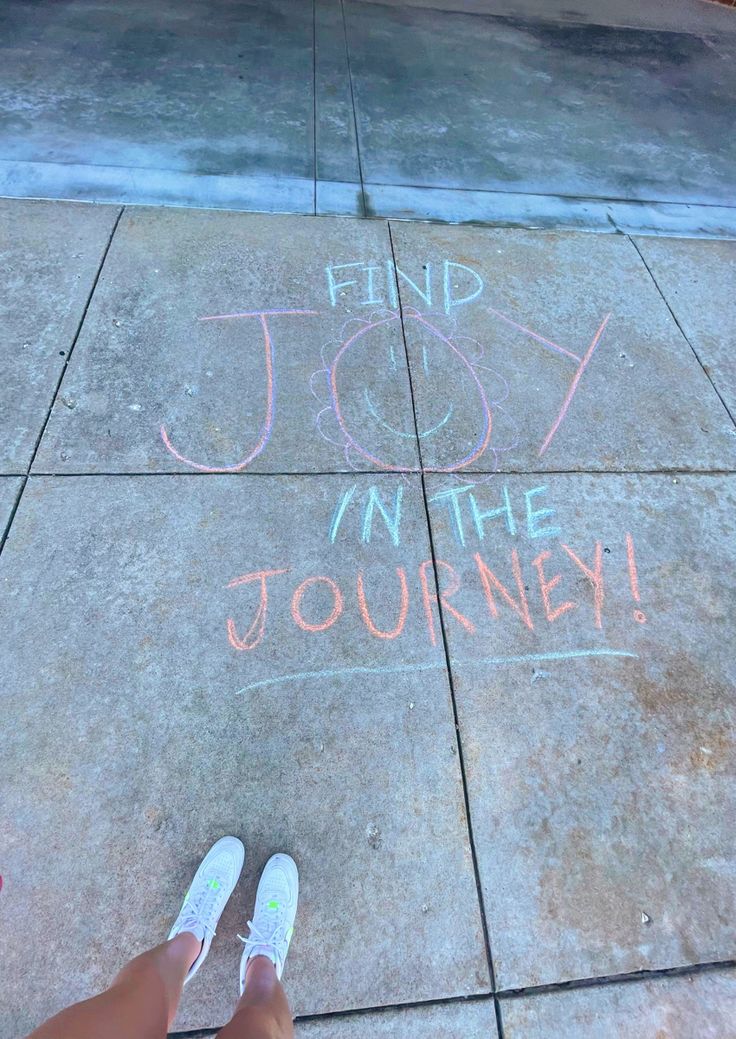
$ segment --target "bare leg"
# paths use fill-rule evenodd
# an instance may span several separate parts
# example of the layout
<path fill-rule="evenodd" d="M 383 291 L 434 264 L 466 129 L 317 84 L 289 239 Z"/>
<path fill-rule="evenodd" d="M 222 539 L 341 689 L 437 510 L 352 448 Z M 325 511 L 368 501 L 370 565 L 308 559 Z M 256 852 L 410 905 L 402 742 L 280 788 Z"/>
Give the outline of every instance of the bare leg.
<path fill-rule="evenodd" d="M 247 967 L 245 988 L 232 1019 L 218 1034 L 217 1039 L 293 1039 L 293 1026 L 291 1014 L 283 986 L 279 980 L 273 963 L 266 957 L 257 955 L 252 958 Z"/>
<path fill-rule="evenodd" d="M 64 1010 L 31 1033 L 28 1039 L 143 1039 L 165 1039 L 169 1027 L 174 1018 L 187 972 L 200 952 L 201 942 L 191 932 L 182 932 L 173 939 L 135 958 L 124 967 L 107 990 L 99 995 Z"/>

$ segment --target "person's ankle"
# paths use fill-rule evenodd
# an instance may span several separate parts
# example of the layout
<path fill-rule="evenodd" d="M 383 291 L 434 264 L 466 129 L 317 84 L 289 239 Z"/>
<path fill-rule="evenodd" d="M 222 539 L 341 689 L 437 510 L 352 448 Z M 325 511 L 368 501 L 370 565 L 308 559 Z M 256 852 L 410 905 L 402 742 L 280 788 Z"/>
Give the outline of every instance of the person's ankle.
<path fill-rule="evenodd" d="M 258 951 L 250 957 L 246 969 L 246 985 L 247 983 L 249 974 L 256 974 L 260 980 L 270 980 L 272 974 L 276 975 L 276 967 L 272 958 L 265 952 Z"/>
<path fill-rule="evenodd" d="M 180 945 L 187 948 L 187 952 L 192 956 L 188 958 L 188 969 L 192 966 L 199 956 L 202 950 L 204 943 L 203 939 L 192 931 L 182 931 L 171 940 L 170 944 L 178 943 Z"/>

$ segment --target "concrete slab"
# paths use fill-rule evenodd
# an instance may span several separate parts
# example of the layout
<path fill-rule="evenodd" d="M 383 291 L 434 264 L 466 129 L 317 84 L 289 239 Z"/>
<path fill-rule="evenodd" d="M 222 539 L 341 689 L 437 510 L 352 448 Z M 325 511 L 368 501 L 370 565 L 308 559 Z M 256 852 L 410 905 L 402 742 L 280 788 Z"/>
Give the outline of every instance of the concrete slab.
<path fill-rule="evenodd" d="M 396 1039 L 492 1039 L 498 1039 L 493 1001 L 427 1006 L 316 1020 L 296 1023 L 295 1032 L 298 1039 Z"/>
<path fill-rule="evenodd" d="M 37 202 L 0 200 L 0 287 L 3 303 L 0 312 L 0 337 L 3 343 L 4 376 L 0 388 L 0 473 L 18 473 L 26 471 L 50 408 L 58 379 L 75 336 L 118 213 L 117 208 Z"/>
<path fill-rule="evenodd" d="M 134 954 L 165 935 L 198 860 L 213 838 L 230 831 L 242 836 L 249 850 L 243 880 L 222 921 L 207 967 L 188 988 L 175 1030 L 215 1027 L 228 1018 L 236 998 L 239 943 L 261 865 L 277 848 L 293 852 L 301 868 L 300 915 L 286 975 L 295 1013 L 303 1015 L 487 992 L 489 984 L 443 653 L 427 634 L 436 623 L 431 600 L 423 601 L 420 564 L 430 557 L 419 480 L 387 475 L 364 478 L 178 476 L 30 478 L 0 564 L 4 637 L 3 816 L 3 1034 L 21 1034 L 53 1010 L 102 986 L 120 964 L 124 948 Z M 356 481 L 358 486 L 336 525 L 335 508 Z"/>
<path fill-rule="evenodd" d="M 81 200 L 105 203 L 184 206 L 275 213 L 294 213 L 311 214 L 314 210 L 314 182 L 312 177 L 276 177 L 264 174 L 207 174 L 100 164 L 92 166 L 79 163 L 16 162 L 0 160 L 0 195 L 20 198 Z"/>
<path fill-rule="evenodd" d="M 0 478 L 0 542 L 4 536 L 15 503 L 22 484 L 22 478 L 4 476 Z"/>
<path fill-rule="evenodd" d="M 361 2 L 396 7 L 422 7 L 469 14 L 526 18 L 545 21 L 658 29 L 663 31 L 717 34 L 736 31 L 736 17 L 732 11 L 709 0 L 577 0 L 573 8 L 569 4 L 569 0 L 361 0 Z"/>
<path fill-rule="evenodd" d="M 396 311 L 386 315 L 355 277 L 358 270 L 385 287 L 388 275 L 395 296 L 388 231 L 382 223 L 324 218 L 262 217 L 200 211 L 127 209 L 122 219 L 34 466 L 40 472 L 142 472 L 219 470 L 275 472 L 330 471 L 418 466 L 405 348 Z"/>
<path fill-rule="evenodd" d="M 290 0 L 267 0 L 235 6 L 225 0 L 189 0 L 157 3 L 155 12 L 145 0 L 128 0 L 122 5 L 103 7 L 91 0 L 31 7 L 23 0 L 10 0 L 2 6 L 3 74 L 0 78 L 0 159 L 138 168 L 189 173 L 313 177 L 313 7 Z"/>
<path fill-rule="evenodd" d="M 708 243 L 680 240 L 659 241 L 641 237 L 636 243 L 652 275 L 731 415 L 736 418 L 736 361 L 733 350 L 733 342 L 736 335 L 736 241 Z"/>
<path fill-rule="evenodd" d="M 345 4 L 364 181 L 373 183 L 480 189 L 669 202 L 708 202 L 729 205 L 733 202 L 735 146 L 730 132 L 736 76 L 733 71 L 736 37 L 728 33 L 713 41 L 691 34 L 446 12 L 419 7 L 388 7 L 352 1 Z"/>
<path fill-rule="evenodd" d="M 392 230 L 424 466 L 487 471 L 705 469 L 735 467 L 736 451 L 733 423 L 681 333 L 631 241 L 623 237 L 398 224 Z"/>
<path fill-rule="evenodd" d="M 735 622 L 731 606 L 736 547 L 736 476 L 564 475 L 494 477 L 474 485 L 438 476 L 428 478 L 434 541 L 446 602 L 444 611 L 469 791 L 472 822 L 498 988 L 502 990 L 734 958 L 736 935 L 731 910 L 736 890 L 731 821 L 735 812 L 733 711 Z"/>
<path fill-rule="evenodd" d="M 360 177 L 344 20 L 342 6 L 339 0 L 315 0 L 315 82 L 317 122 L 316 127 L 316 149 L 315 174 L 318 181 L 360 183 Z"/>
<path fill-rule="evenodd" d="M 601 233 L 631 233 L 639 235 L 673 235 L 708 238 L 736 238 L 736 208 L 722 206 L 613 200 L 499 191 L 466 190 L 366 183 L 365 187 L 365 208 L 370 216 L 408 220 L 431 220 L 439 222 L 536 229 L 595 231 Z M 345 193 L 345 209 L 324 210 L 356 215 L 361 215 L 360 204 L 350 206 L 353 196 Z M 321 187 L 318 183 L 318 213 Z M 329 199 L 334 206 L 338 199 Z"/>
<path fill-rule="evenodd" d="M 736 974 L 732 971 L 704 973 L 685 977 L 659 977 L 651 980 L 556 992 L 501 1002 L 505 1039 L 547 1039 L 555 1035 L 564 1035 L 570 1039 L 663 1039 L 667 1037 L 697 1036 L 701 1039 L 734 1039 L 736 1035 Z"/>
<path fill-rule="evenodd" d="M 315 179 L 315 214 L 365 216 L 356 138 L 355 123 L 343 10 L 339 0 L 317 0 L 315 7 Z"/>
<path fill-rule="evenodd" d="M 30 0 L 10 0 L 0 14 L 0 195 L 275 212 L 399 216 L 537 227 L 619 228 L 636 233 L 734 235 L 733 154 L 724 148 L 736 84 L 730 72 L 736 56 L 736 20 L 730 10 L 699 0 L 586 0 L 571 9 L 566 0 L 435 0 L 347 5 L 351 47 L 346 47 L 344 8 L 337 0 L 269 0 L 232 5 L 225 0 L 159 3 L 154 16 L 143 0 L 124 0 L 105 10 L 91 0 L 39 6 Z M 460 78 L 454 54 L 464 55 Z"/>
<path fill-rule="evenodd" d="M 362 185 L 358 182 L 318 181 L 316 185 L 316 196 L 315 211 L 317 215 L 363 216 L 365 207 Z"/>

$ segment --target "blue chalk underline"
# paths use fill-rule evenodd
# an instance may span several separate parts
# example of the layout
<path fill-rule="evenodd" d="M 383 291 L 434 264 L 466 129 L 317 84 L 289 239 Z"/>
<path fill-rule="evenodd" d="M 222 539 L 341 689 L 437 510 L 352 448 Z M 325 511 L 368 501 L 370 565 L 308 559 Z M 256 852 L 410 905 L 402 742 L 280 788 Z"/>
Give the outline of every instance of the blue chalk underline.
<path fill-rule="evenodd" d="M 238 690 L 235 695 L 280 684 L 322 678 L 329 678 L 347 675 L 392 674 L 419 672 L 446 668 L 446 660 L 442 661 L 392 666 L 358 666 L 335 669 L 296 672 L 273 677 L 251 683 Z M 595 657 L 617 657 L 638 659 L 638 655 L 627 651 L 608 648 L 594 648 L 510 656 L 488 657 L 475 660 L 451 658 L 449 664 L 457 666 L 501 666 L 521 663 L 555 661 Z"/>

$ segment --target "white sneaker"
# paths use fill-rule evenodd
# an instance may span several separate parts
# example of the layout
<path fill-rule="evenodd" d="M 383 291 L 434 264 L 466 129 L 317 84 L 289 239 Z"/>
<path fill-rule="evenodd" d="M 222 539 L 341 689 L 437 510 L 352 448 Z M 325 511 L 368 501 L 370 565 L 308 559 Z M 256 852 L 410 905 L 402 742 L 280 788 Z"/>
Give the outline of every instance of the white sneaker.
<path fill-rule="evenodd" d="M 293 859 L 285 854 L 276 854 L 270 858 L 263 870 L 257 890 L 253 920 L 248 922 L 250 932 L 247 938 L 239 936 L 245 945 L 241 960 L 240 975 L 240 993 L 244 992 L 246 972 L 249 960 L 255 956 L 264 955 L 274 963 L 278 978 L 282 977 L 285 962 L 293 932 L 297 908 L 299 883 L 297 867 Z"/>
<path fill-rule="evenodd" d="M 204 961 L 209 951 L 218 921 L 237 883 L 244 863 L 245 849 L 241 841 L 234 836 L 224 836 L 213 845 L 202 861 L 185 896 L 180 912 L 168 936 L 169 941 L 181 932 L 191 932 L 202 941 L 202 949 L 186 976 L 185 983 L 191 979 Z"/>

